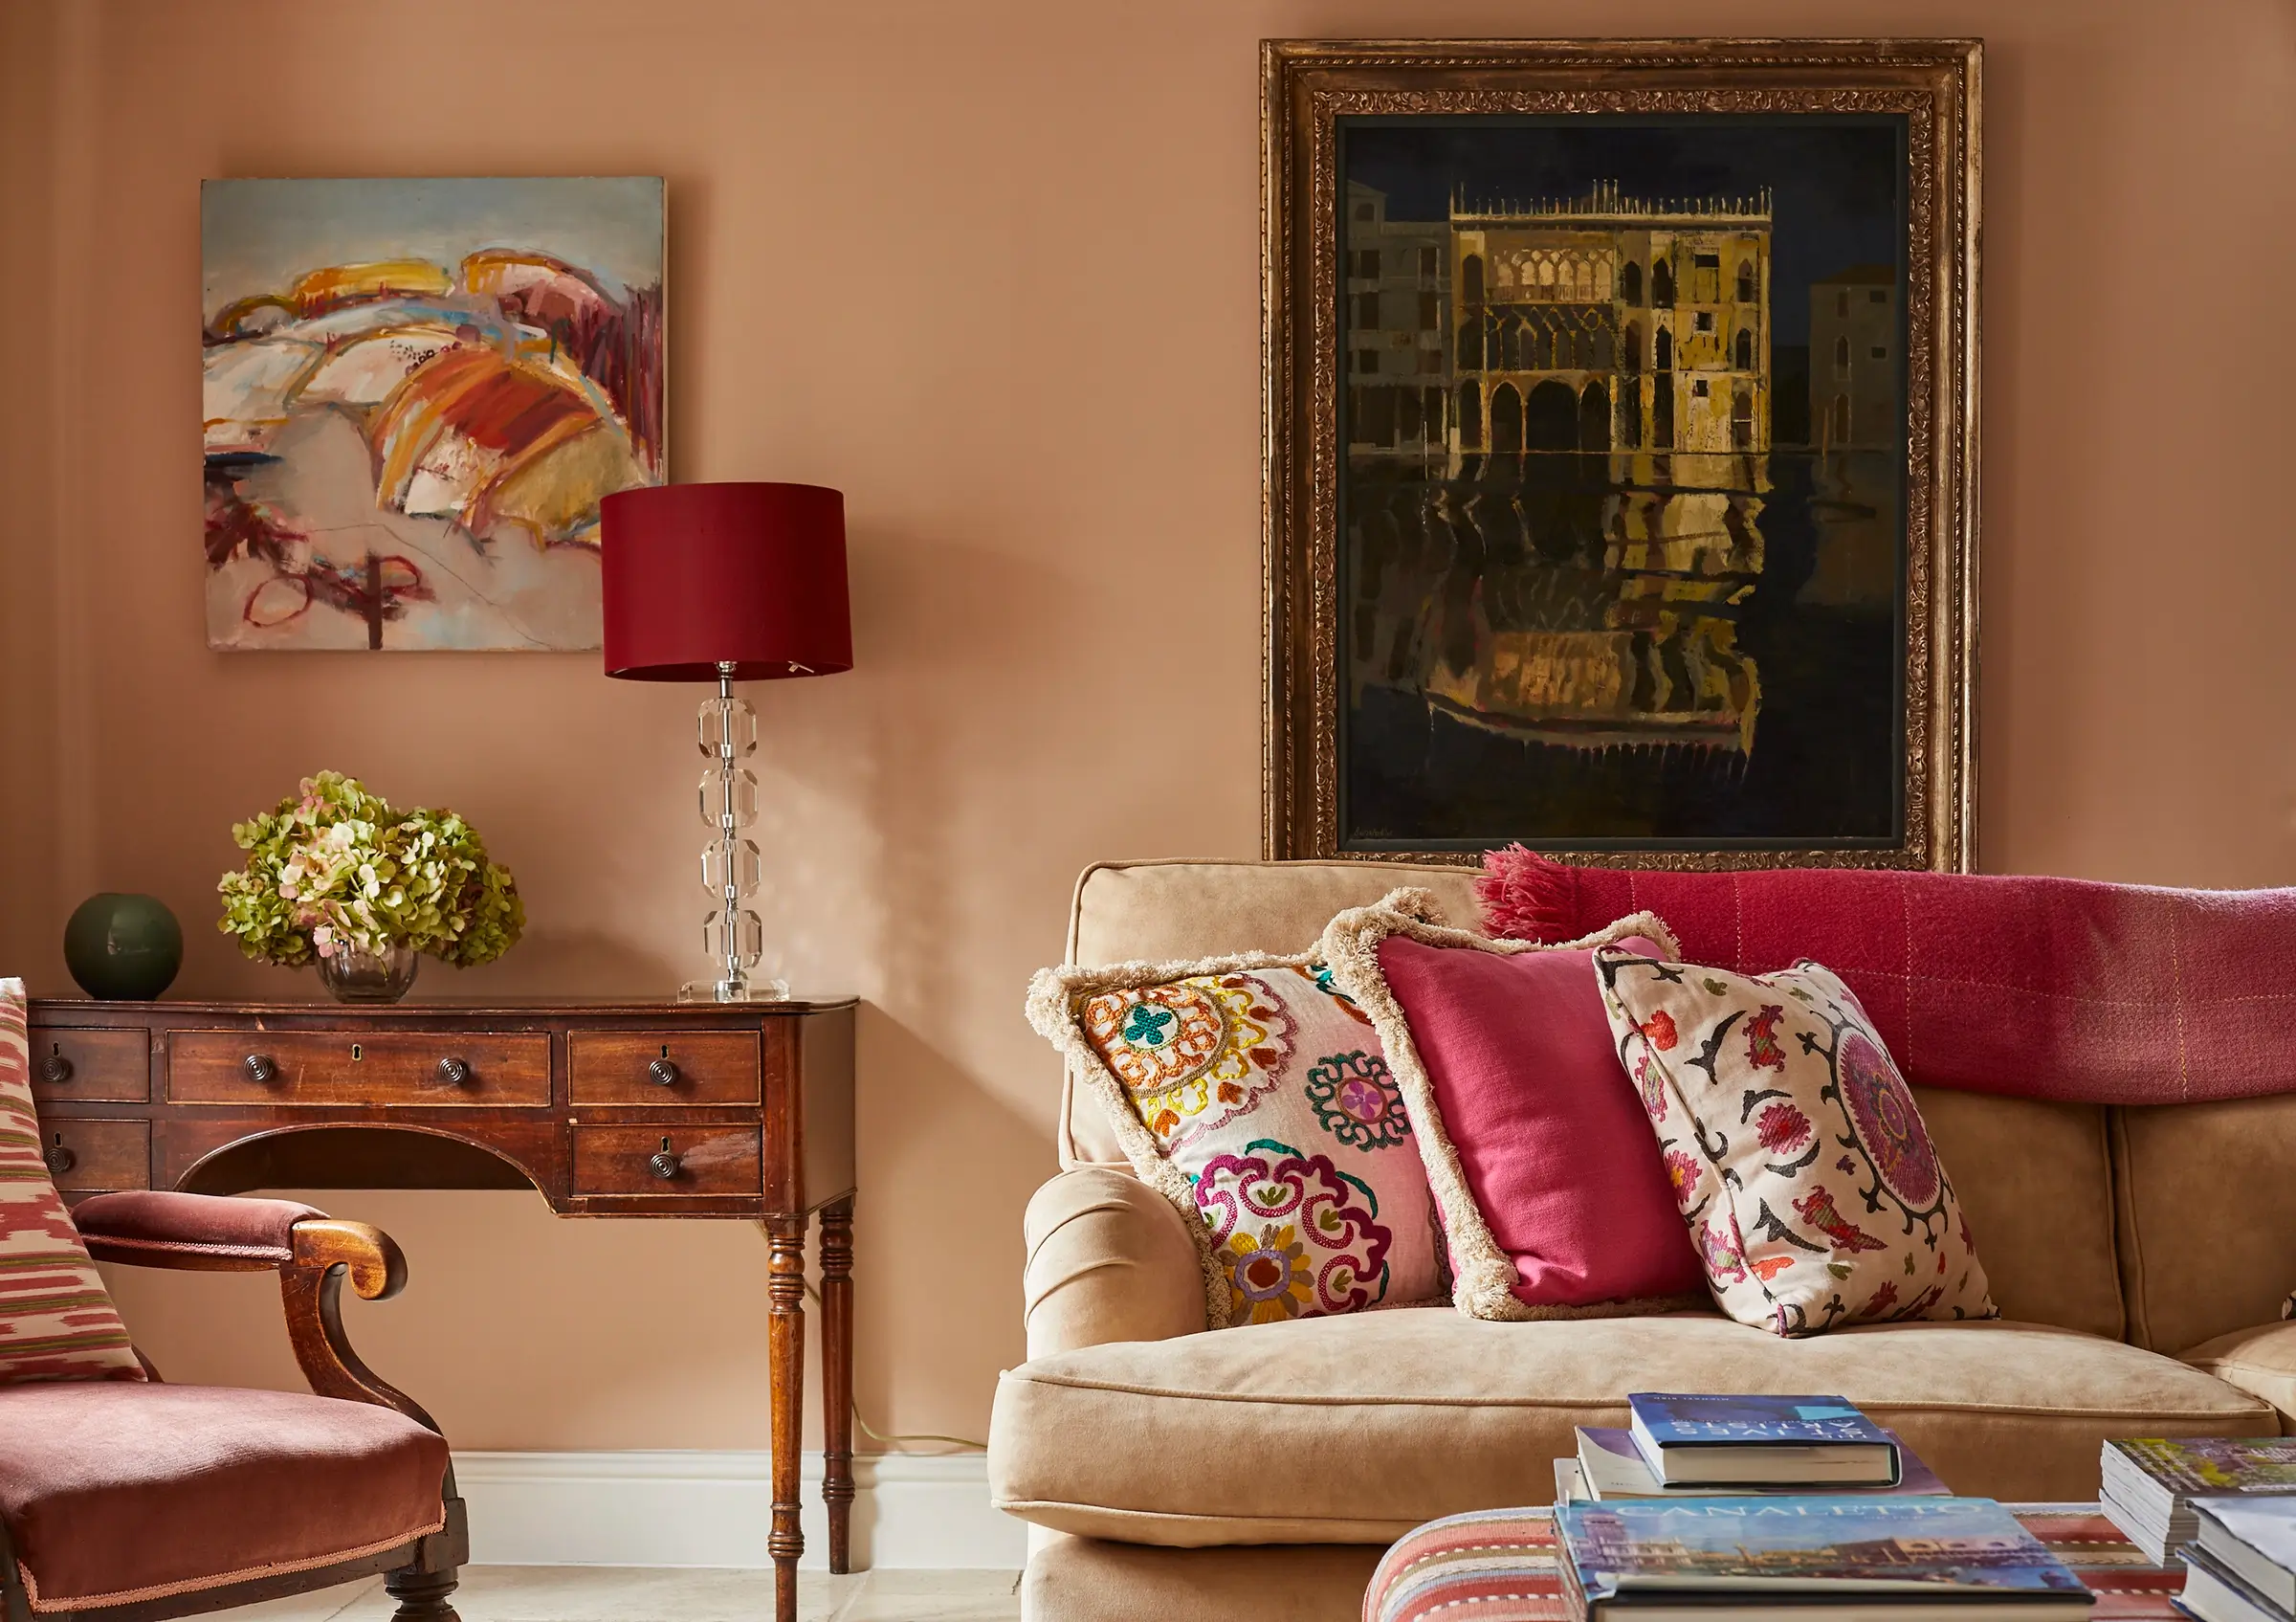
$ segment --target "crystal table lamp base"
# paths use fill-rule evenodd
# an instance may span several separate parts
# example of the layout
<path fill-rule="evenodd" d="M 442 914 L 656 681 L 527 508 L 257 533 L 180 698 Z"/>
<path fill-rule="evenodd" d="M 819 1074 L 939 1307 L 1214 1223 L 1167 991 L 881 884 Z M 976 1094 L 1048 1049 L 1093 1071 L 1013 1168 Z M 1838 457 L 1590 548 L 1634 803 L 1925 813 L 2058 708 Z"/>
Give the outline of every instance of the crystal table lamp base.
<path fill-rule="evenodd" d="M 686 982 L 679 989 L 678 1001 L 682 1003 L 708 1002 L 726 1003 L 769 1002 L 784 1000 L 789 996 L 788 983 L 780 979 L 745 978 L 740 981 L 717 980 L 698 980 Z"/>
<path fill-rule="evenodd" d="M 714 763 L 699 785 L 699 811 L 715 836 L 701 854 L 702 883 L 717 902 L 703 922 L 704 946 L 717 962 L 713 978 L 689 981 L 679 989 L 680 1002 L 741 1003 L 778 1001 L 788 997 L 788 985 L 779 978 L 752 976 L 763 957 L 762 924 L 758 913 L 745 903 L 762 882 L 762 863 L 757 844 L 743 833 L 756 821 L 758 782 L 754 773 L 740 762 L 755 751 L 757 727 L 754 708 L 732 693 L 733 663 L 718 664 L 718 693 L 702 703 L 697 722 L 697 740 L 702 755 Z"/>

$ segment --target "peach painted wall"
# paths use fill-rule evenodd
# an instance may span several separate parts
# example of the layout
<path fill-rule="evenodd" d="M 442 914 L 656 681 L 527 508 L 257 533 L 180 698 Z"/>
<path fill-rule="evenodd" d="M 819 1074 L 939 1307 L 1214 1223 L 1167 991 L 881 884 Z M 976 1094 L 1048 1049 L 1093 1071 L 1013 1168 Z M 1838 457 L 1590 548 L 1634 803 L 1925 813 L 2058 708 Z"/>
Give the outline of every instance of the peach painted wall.
<path fill-rule="evenodd" d="M 1026 972 L 1056 955 L 1071 878 L 1092 857 L 1256 850 L 1258 589 L 1256 55 L 1262 34 L 1963 32 L 1988 36 L 1982 864 L 1990 868 L 2211 886 L 2296 882 L 2296 643 L 2285 632 L 2296 568 L 2280 463 L 2296 433 L 2277 313 L 2296 235 L 2296 14 L 2284 0 L 1741 0 L 1740 5 L 1245 0 L 1121 7 L 1029 0 L 831 5 L 397 0 L 386 30 L 351 5 L 23 0 L 0 9 L 0 304 L 10 319 L 0 511 L 0 964 L 67 990 L 56 942 L 69 906 L 98 887 L 154 891 L 191 926 L 183 993 L 313 990 L 237 958 L 208 925 L 231 823 L 322 764 L 357 771 L 390 797 L 465 811 L 521 878 L 532 932 L 507 960 L 453 983 L 479 994 L 660 990 L 687 972 L 697 916 L 688 690 L 607 682 L 585 656 L 211 655 L 202 644 L 194 463 L 197 183 L 204 176 L 642 172 L 670 178 L 673 457 L 678 478 L 813 479 L 849 492 L 858 666 L 849 677 L 760 689 L 775 937 L 800 985 L 862 993 L 861 1402 L 879 1428 L 982 1433 L 995 1369 L 1020 1356 L 1018 1214 L 1049 1168 L 1053 1068 L 1019 1015 Z M 555 1222 L 523 1194 L 323 1195 L 407 1242 L 414 1286 L 354 1320 L 372 1359 L 473 1447 L 762 1446 L 764 1243 L 742 1226 Z M 288 1380 L 262 1280 L 133 1278 L 120 1292 L 155 1358 L 179 1378 Z"/>

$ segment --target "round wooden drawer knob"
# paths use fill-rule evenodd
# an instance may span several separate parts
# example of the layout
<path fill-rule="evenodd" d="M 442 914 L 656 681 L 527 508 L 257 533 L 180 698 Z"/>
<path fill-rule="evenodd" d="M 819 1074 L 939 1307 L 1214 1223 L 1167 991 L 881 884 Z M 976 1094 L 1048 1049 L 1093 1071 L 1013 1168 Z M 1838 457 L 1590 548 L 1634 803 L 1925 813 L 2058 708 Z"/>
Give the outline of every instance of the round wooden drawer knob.
<path fill-rule="evenodd" d="M 436 1074 L 441 1082 L 449 1086 L 461 1087 L 472 1079 L 472 1068 L 463 1058 L 450 1056 L 439 1060 L 436 1067 Z"/>
<path fill-rule="evenodd" d="M 41 1080 L 51 1084 L 60 1084 L 70 1080 L 74 1072 L 71 1059 L 59 1054 L 52 1054 L 41 1060 L 39 1074 Z"/>
<path fill-rule="evenodd" d="M 251 1054 L 244 1060 L 244 1067 L 251 1079 L 259 1084 L 269 1084 L 276 1078 L 277 1071 L 273 1059 L 268 1055 Z"/>
<path fill-rule="evenodd" d="M 646 1068 L 649 1079 L 664 1087 L 674 1085 L 680 1078 L 680 1072 L 675 1062 L 665 1056 L 651 1061 Z"/>
<path fill-rule="evenodd" d="M 71 1147 L 58 1144 L 46 1150 L 44 1157 L 48 1168 L 54 1176 L 61 1176 L 71 1171 L 77 1166 L 77 1154 Z"/>
<path fill-rule="evenodd" d="M 661 1138 L 661 1148 L 648 1159 L 647 1166 L 651 1174 L 659 1179 L 670 1180 L 676 1177 L 681 1167 L 681 1157 L 671 1149 L 669 1137 Z"/>

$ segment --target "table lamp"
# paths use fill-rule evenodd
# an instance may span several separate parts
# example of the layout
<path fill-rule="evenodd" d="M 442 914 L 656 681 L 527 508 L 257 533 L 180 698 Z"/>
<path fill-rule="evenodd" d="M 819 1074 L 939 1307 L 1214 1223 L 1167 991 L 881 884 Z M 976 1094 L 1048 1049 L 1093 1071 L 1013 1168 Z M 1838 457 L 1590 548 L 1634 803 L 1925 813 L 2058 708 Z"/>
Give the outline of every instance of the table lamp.
<path fill-rule="evenodd" d="M 760 1002 L 788 995 L 784 981 L 749 978 L 763 956 L 762 921 L 745 902 L 762 878 L 760 849 L 743 832 L 756 822 L 758 780 L 743 761 L 756 750 L 756 712 L 731 690 L 733 681 L 835 674 L 852 667 L 841 494 L 833 489 L 796 483 L 725 482 L 641 487 L 607 497 L 603 503 L 602 568 L 605 668 L 609 677 L 630 679 L 718 682 L 718 693 L 700 705 L 696 733 L 700 752 L 715 763 L 699 783 L 700 815 L 716 833 L 702 855 L 703 882 L 715 901 L 704 925 L 705 945 L 718 965 L 712 978 L 685 984 L 682 1001 Z"/>

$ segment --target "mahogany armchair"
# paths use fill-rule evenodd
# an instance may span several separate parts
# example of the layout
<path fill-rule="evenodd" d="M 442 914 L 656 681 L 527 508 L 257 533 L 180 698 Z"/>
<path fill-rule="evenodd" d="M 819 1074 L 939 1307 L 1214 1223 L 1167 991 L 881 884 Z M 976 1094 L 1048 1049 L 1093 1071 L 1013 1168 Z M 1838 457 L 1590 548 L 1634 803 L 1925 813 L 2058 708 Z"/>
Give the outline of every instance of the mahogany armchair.
<path fill-rule="evenodd" d="M 342 1282 L 369 1300 L 395 1296 L 407 1279 L 403 1254 L 383 1231 L 286 1201 L 137 1191 L 91 1196 L 73 1214 L 91 1254 L 99 1261 L 198 1271 L 277 1271 L 294 1351 L 313 1394 L 166 1385 L 146 1362 L 150 1382 L 63 1382 L 0 1387 L 0 1596 L 7 1622 L 154 1622 L 319 1589 L 382 1571 L 403 1622 L 456 1622 L 450 1598 L 468 1554 L 467 1527 L 443 1437 L 425 1410 L 369 1370 L 347 1344 L 339 1313 Z"/>

